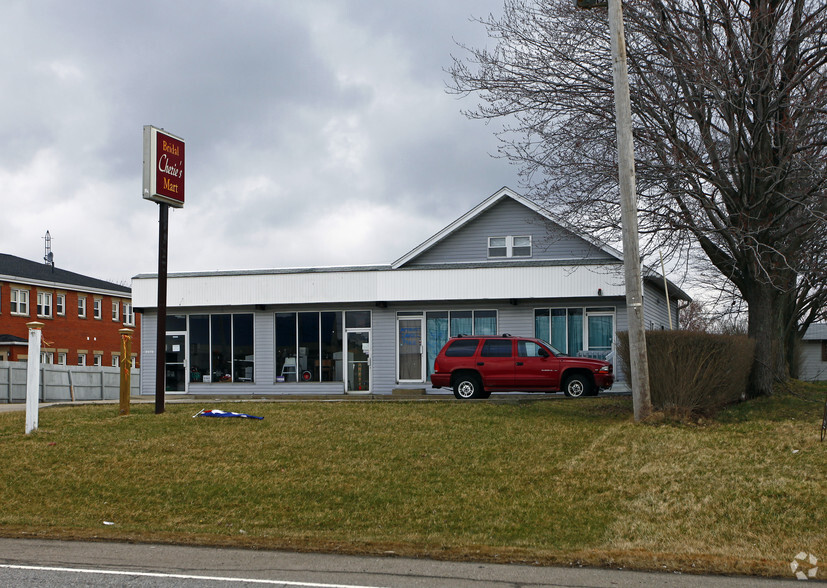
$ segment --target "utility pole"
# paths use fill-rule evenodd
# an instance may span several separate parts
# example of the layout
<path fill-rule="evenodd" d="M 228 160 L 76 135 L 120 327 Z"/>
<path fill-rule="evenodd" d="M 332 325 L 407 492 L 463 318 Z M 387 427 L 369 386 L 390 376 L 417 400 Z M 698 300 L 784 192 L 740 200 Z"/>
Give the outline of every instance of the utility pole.
<path fill-rule="evenodd" d="M 618 159 L 618 164 L 627 312 L 630 355 L 631 383 L 635 422 L 647 418 L 652 412 L 642 299 L 642 281 L 639 246 L 634 155 L 629 84 L 621 0 L 610 0 L 606 3 L 593 0 L 577 0 L 577 7 L 584 8 L 607 6 L 612 49 Z"/>

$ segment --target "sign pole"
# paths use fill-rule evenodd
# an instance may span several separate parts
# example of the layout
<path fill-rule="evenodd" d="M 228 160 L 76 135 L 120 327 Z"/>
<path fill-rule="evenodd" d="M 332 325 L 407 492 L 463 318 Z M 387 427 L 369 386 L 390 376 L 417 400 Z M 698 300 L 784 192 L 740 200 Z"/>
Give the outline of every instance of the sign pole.
<path fill-rule="evenodd" d="M 155 414 L 164 413 L 164 399 L 166 384 L 166 334 L 167 300 L 168 213 L 170 205 L 181 209 L 184 205 L 185 151 L 185 143 L 183 139 L 150 125 L 145 125 L 143 131 L 144 146 L 143 155 L 144 164 L 143 175 L 143 198 L 159 203 L 159 240 L 157 314 L 156 367 L 156 391 Z"/>
<path fill-rule="evenodd" d="M 165 360 L 167 300 L 167 261 L 168 239 L 168 215 L 169 205 L 164 202 L 159 202 L 159 247 L 158 270 L 158 297 L 156 363 L 156 388 L 155 413 L 160 414 L 164 412 L 166 377 Z"/>

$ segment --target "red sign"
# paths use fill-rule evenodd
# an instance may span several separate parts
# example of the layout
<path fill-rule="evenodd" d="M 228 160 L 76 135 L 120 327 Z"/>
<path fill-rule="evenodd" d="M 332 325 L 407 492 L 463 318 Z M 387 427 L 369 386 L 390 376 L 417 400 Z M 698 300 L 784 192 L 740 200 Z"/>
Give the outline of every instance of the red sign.
<path fill-rule="evenodd" d="M 143 197 L 157 202 L 164 202 L 176 207 L 184 207 L 184 197 L 185 144 L 184 140 L 164 131 L 151 126 L 144 126 L 144 170 Z"/>

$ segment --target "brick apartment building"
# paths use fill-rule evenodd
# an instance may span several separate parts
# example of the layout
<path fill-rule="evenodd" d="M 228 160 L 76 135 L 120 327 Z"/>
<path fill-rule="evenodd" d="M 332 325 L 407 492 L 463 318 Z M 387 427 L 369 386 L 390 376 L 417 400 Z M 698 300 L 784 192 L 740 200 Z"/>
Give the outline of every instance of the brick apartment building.
<path fill-rule="evenodd" d="M 135 329 L 133 337 L 133 366 L 137 368 L 140 328 L 140 320 L 132 311 L 131 288 L 57 268 L 53 264 L 35 262 L 7 254 L 0 254 L 0 361 L 24 361 L 28 359 L 28 323 L 34 321 L 43 322 L 41 362 L 68 365 L 83 365 L 120 366 L 121 328 Z"/>

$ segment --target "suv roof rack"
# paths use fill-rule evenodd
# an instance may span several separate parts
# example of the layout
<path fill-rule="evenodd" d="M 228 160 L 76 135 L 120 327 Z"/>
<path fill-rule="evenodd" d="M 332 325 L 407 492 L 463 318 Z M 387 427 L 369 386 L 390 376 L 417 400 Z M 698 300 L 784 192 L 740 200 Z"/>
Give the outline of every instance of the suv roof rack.
<path fill-rule="evenodd" d="M 503 333 L 502 336 L 502 337 L 506 338 L 504 337 L 511 337 L 513 336 L 509 333 Z"/>

